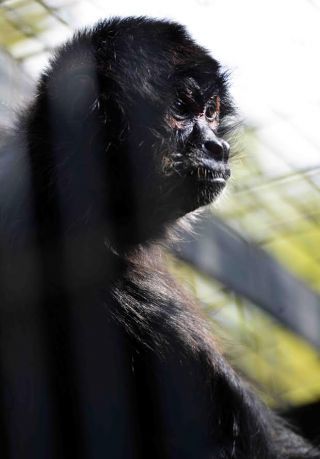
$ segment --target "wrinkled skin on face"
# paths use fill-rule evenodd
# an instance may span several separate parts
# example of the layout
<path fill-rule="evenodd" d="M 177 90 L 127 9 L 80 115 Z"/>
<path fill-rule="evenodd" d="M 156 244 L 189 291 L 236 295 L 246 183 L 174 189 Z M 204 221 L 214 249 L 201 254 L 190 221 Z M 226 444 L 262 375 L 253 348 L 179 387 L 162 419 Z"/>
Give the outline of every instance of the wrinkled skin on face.
<path fill-rule="evenodd" d="M 168 155 L 165 159 L 165 169 L 170 173 L 175 173 L 184 179 L 186 187 L 190 187 L 190 191 L 194 191 L 194 205 L 200 207 L 213 201 L 221 192 L 230 176 L 230 170 L 228 163 L 230 146 L 219 134 L 221 118 L 220 110 L 221 100 L 217 90 L 210 96 L 202 94 L 200 87 L 193 80 L 185 83 L 185 91 L 180 93 L 174 106 L 168 116 L 168 122 L 174 132 L 176 147 L 174 153 Z"/>

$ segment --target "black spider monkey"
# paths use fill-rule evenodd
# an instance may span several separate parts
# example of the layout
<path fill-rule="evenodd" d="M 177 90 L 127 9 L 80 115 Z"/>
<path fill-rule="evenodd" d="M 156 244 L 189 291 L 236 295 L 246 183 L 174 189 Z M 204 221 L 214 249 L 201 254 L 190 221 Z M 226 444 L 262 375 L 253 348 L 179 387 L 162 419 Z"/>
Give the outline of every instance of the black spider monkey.
<path fill-rule="evenodd" d="M 157 458 L 266 459 L 320 458 L 320 454 L 289 429 L 264 406 L 224 359 L 192 302 L 175 284 L 161 262 L 161 250 L 157 244 L 173 224 L 187 214 L 212 202 L 224 188 L 230 175 L 228 143 L 224 139 L 235 111 L 228 92 L 228 81 L 218 62 L 193 41 L 182 26 L 173 22 L 141 18 L 115 18 L 78 33 L 58 51 L 41 77 L 34 101 L 20 117 L 15 130 L 8 135 L 1 150 L 1 180 L 0 184 L 2 273 L 0 285 L 2 298 L 0 336 L 2 344 L 1 395 L 4 407 L 2 457 L 19 458 Z M 21 326 L 21 313 L 26 318 L 23 333 Z"/>

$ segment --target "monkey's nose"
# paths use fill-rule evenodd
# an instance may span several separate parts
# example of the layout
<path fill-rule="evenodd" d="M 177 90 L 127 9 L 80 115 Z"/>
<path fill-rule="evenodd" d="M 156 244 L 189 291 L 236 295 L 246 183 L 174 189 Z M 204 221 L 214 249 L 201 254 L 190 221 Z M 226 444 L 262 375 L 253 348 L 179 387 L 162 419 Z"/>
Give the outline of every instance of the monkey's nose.
<path fill-rule="evenodd" d="M 204 142 L 204 148 L 210 156 L 218 162 L 221 161 L 227 162 L 229 157 L 230 147 L 228 143 L 224 140 L 222 139 L 218 139 L 220 140 L 212 140 Z"/>

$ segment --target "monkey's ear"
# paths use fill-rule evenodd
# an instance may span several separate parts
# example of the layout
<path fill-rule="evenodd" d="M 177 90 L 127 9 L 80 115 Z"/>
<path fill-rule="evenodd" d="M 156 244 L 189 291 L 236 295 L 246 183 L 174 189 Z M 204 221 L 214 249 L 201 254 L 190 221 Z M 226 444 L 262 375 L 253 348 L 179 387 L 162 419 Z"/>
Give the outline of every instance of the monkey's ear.
<path fill-rule="evenodd" d="M 73 69 L 71 68 L 59 74 L 58 78 L 51 87 L 49 92 L 53 111 L 55 115 L 65 122 L 69 123 L 80 122 L 87 119 L 93 111 L 95 103 L 98 99 L 99 93 L 98 83 L 95 72 L 90 68 L 81 68 Z"/>

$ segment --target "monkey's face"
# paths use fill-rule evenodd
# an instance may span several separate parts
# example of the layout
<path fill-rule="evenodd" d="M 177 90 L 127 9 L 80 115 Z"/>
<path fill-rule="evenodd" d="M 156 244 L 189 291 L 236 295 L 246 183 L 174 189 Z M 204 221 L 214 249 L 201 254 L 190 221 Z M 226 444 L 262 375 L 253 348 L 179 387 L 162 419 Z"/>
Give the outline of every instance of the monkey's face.
<path fill-rule="evenodd" d="M 174 69 L 170 80 L 167 76 L 160 80 L 158 92 L 154 90 L 149 94 L 135 92 L 131 98 L 132 103 L 127 112 L 128 127 L 125 139 L 127 159 L 120 164 L 130 164 L 126 184 L 130 183 L 130 193 L 121 193 L 135 197 L 135 203 L 128 206 L 135 209 L 138 222 L 150 220 L 157 222 L 163 220 L 173 220 L 214 201 L 225 187 L 230 176 L 229 157 L 229 144 L 222 138 L 229 130 L 234 111 L 226 87 L 225 76 L 221 73 L 217 62 L 205 55 L 205 65 L 198 66 L 183 62 L 183 72 Z"/>
<path fill-rule="evenodd" d="M 214 93 L 208 98 L 203 97 L 199 87 L 195 84 L 192 92 L 189 84 L 187 91 L 180 94 L 167 116 L 168 124 L 173 130 L 175 139 L 174 143 L 175 147 L 164 159 L 164 172 L 176 176 L 185 190 L 190 196 L 191 203 L 196 207 L 210 203 L 218 196 L 225 186 L 230 176 L 230 169 L 228 163 L 230 147 L 228 143 L 219 136 L 221 101 L 220 96 Z"/>
<path fill-rule="evenodd" d="M 226 120 L 230 119 L 231 105 L 217 77 L 210 81 L 204 88 L 193 78 L 188 77 L 179 81 L 170 92 L 174 101 L 162 112 L 155 109 L 150 105 L 146 109 L 144 104 L 139 104 L 139 109 L 135 108 L 131 116 L 138 124 L 131 121 L 131 133 L 128 148 L 130 168 L 130 177 L 136 177 L 135 182 L 131 188 L 137 199 L 140 210 L 138 221 L 147 222 L 149 218 L 154 222 L 165 220 L 173 220 L 214 201 L 225 187 L 230 176 L 229 157 L 229 144 L 221 137 L 226 131 Z M 147 112 L 148 116 L 140 115 Z"/>

